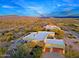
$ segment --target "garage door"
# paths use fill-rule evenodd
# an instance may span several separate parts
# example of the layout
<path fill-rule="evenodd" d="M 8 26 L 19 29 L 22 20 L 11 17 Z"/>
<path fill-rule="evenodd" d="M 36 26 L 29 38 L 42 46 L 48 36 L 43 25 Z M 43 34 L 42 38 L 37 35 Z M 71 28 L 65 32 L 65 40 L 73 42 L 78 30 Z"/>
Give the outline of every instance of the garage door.
<path fill-rule="evenodd" d="M 50 52 L 50 48 L 45 48 L 45 52 Z"/>
<path fill-rule="evenodd" d="M 52 52 L 63 53 L 63 49 L 59 48 L 52 48 Z"/>

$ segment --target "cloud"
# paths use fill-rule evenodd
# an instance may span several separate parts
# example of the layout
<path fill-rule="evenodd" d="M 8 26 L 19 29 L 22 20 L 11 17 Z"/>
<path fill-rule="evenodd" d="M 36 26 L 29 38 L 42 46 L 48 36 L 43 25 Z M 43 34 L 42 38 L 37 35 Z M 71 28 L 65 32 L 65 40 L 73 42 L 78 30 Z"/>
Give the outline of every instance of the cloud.
<path fill-rule="evenodd" d="M 3 5 L 2 8 L 15 8 L 13 6 L 5 5 Z"/>
<path fill-rule="evenodd" d="M 38 13 L 39 14 L 41 14 L 45 12 L 41 9 L 44 9 L 42 7 L 34 6 L 28 6 L 28 8 Z"/>
<path fill-rule="evenodd" d="M 63 6 L 61 4 L 57 4 L 57 6 Z"/>

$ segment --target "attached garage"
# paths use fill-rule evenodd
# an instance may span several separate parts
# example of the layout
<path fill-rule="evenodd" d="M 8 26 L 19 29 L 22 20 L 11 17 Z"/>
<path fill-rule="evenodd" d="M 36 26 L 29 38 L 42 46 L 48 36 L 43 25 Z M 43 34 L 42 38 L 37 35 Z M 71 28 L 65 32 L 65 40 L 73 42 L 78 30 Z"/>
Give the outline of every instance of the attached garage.
<path fill-rule="evenodd" d="M 65 45 L 63 40 L 59 40 L 55 39 L 51 40 L 53 39 L 47 39 L 45 43 L 45 47 L 47 48 L 46 51 L 47 52 L 53 52 L 51 53 L 56 52 L 62 54 L 66 53 L 65 52 Z M 48 49 L 49 48 L 51 49 Z M 49 50 L 50 50 L 51 51 L 49 51 Z"/>
<path fill-rule="evenodd" d="M 45 52 L 50 52 L 50 48 L 45 48 Z"/>
<path fill-rule="evenodd" d="M 63 49 L 61 48 L 52 48 L 52 52 L 55 52 L 63 54 Z"/>

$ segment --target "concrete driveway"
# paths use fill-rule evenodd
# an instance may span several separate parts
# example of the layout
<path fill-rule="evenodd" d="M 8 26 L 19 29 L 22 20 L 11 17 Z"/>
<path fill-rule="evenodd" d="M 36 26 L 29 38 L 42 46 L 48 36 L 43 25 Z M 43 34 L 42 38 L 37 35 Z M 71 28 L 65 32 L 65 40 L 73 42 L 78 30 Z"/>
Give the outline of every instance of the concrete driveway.
<path fill-rule="evenodd" d="M 58 53 L 52 52 L 54 53 L 48 52 L 47 53 L 43 53 L 41 57 L 42 58 L 64 58 L 64 55 Z"/>

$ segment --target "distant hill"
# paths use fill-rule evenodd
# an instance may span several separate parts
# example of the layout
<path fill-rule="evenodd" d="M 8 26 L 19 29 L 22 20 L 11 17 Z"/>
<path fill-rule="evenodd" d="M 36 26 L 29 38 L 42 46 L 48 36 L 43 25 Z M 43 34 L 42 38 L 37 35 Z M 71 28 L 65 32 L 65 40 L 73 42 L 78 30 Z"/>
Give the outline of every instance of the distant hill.
<path fill-rule="evenodd" d="M 14 20 L 18 20 L 22 19 L 29 20 L 34 19 L 38 19 L 38 17 L 34 17 L 28 16 L 22 16 L 12 15 L 9 15 L 5 16 L 0 16 L 0 20 L 9 20 L 7 19 L 11 20 L 9 19 Z"/>
<path fill-rule="evenodd" d="M 79 18 L 79 16 L 56 16 L 58 17 L 53 17 L 56 18 Z"/>
<path fill-rule="evenodd" d="M 79 16 L 50 16 L 48 17 L 39 17 L 42 18 L 79 18 Z"/>
<path fill-rule="evenodd" d="M 48 14 L 45 14 L 45 16 L 41 16 L 41 18 L 51 18 L 49 17 L 54 18 L 79 18 L 79 13 L 77 13 L 79 10 L 79 9 L 71 9 L 71 10 L 58 11 L 52 12 Z M 74 10 L 75 10 L 77 11 L 75 12 Z"/>
<path fill-rule="evenodd" d="M 41 17 L 41 19 L 54 18 L 79 18 L 79 16 L 52 16 L 54 15 L 49 16 L 51 15 L 45 16 L 34 17 L 30 16 L 24 16 L 12 15 L 8 15 L 6 16 L 0 16 L 0 20 L 12 19 L 10 20 L 15 19 L 17 20 L 22 19 L 30 20 L 33 19 L 33 20 L 40 19 Z"/>

